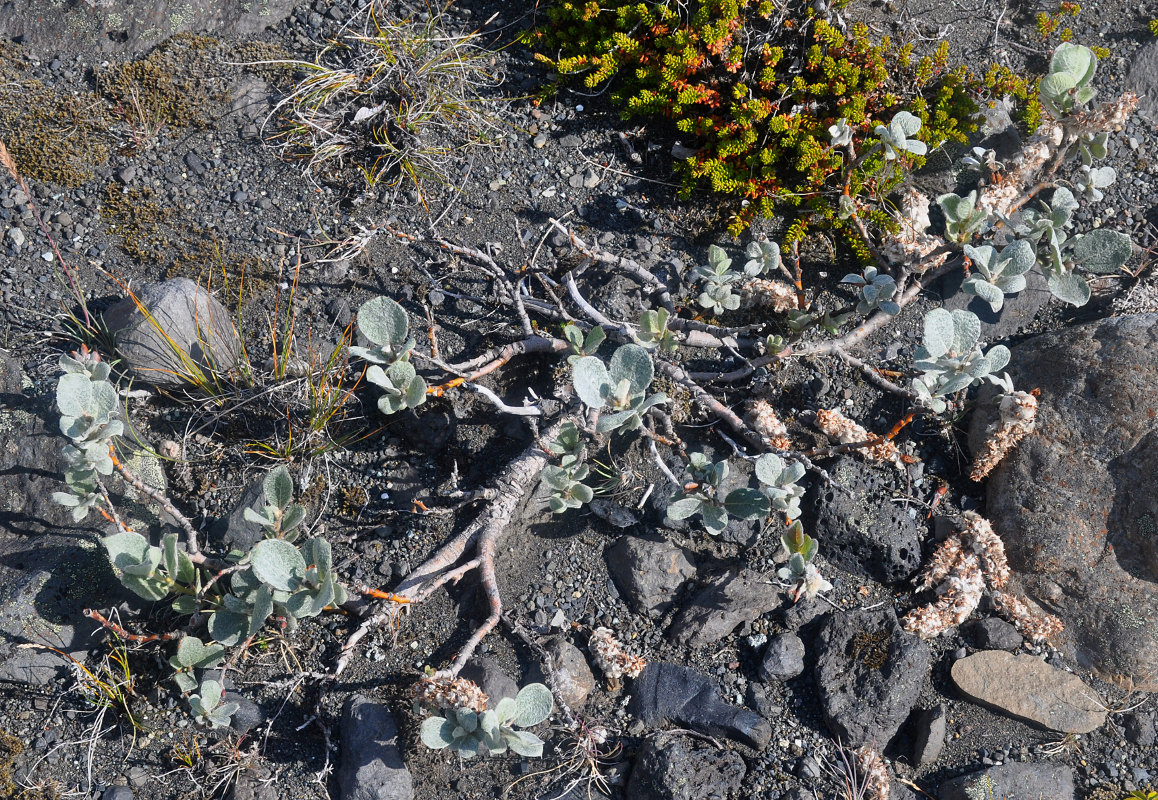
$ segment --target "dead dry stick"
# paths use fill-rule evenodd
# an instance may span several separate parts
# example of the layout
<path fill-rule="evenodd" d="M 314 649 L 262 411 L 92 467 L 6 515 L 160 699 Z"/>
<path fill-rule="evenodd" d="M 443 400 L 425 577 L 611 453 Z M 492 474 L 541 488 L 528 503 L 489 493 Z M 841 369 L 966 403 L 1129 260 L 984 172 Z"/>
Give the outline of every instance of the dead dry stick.
<path fill-rule="evenodd" d="M 649 290 L 659 293 L 660 304 L 674 317 L 674 308 L 669 289 L 649 271 L 633 260 L 621 256 L 617 256 L 589 247 L 585 242 L 555 219 L 551 219 L 551 224 L 560 231 L 568 236 L 573 246 L 585 255 L 599 262 L 620 270 L 633 277 Z"/>
<path fill-rule="evenodd" d="M 504 468 L 491 484 L 496 499 L 466 528 L 443 545 L 429 558 L 401 581 L 392 594 L 412 604 L 428 597 L 435 588 L 477 569 L 490 607 L 488 618 L 476 629 L 448 668 L 437 672 L 435 678 L 455 678 L 484 637 L 495 627 L 501 618 L 502 604 L 494 569 L 495 552 L 498 542 L 513 518 L 529 488 L 533 485 L 548 462 L 548 455 L 535 442 Z M 336 678 L 344 671 L 358 644 L 370 631 L 395 617 L 400 606 L 396 604 L 391 608 L 368 617 L 347 640 L 332 673 L 327 677 Z M 556 422 L 541 434 L 545 440 L 555 439 L 566 419 Z M 471 546 L 477 556 L 465 564 L 454 566 Z"/>

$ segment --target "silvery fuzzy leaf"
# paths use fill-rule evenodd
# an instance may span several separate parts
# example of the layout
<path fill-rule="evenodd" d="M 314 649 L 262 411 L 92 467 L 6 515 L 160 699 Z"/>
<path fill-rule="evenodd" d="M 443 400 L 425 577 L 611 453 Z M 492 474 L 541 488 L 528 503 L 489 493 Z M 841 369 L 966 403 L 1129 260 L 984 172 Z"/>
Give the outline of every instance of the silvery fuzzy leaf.
<path fill-rule="evenodd" d="M 1072 271 L 1057 272 L 1052 270 L 1047 277 L 1047 285 L 1052 294 L 1064 302 L 1079 307 L 1085 305 L 1090 297 L 1090 289 L 1085 280 Z"/>
<path fill-rule="evenodd" d="M 434 750 L 440 750 L 449 746 L 453 740 L 452 732 L 455 726 L 453 722 L 441 716 L 434 716 L 424 719 L 420 727 L 420 739 L 425 746 Z"/>
<path fill-rule="evenodd" d="M 551 691 L 542 683 L 532 683 L 522 688 L 514 699 L 515 711 L 511 720 L 512 724 L 522 727 L 529 727 L 539 724 L 548 718 L 554 707 L 554 701 Z"/>
<path fill-rule="evenodd" d="M 584 356 L 575 362 L 573 368 L 573 383 L 577 394 L 584 404 L 593 409 L 602 408 L 606 403 L 606 399 L 611 391 L 611 380 L 604 363 L 594 356 Z"/>
<path fill-rule="evenodd" d="M 930 357 L 937 358 L 949 352 L 954 342 L 956 329 L 953 315 L 945 309 L 938 308 L 929 311 L 924 320 L 923 345 L 924 349 Z"/>
<path fill-rule="evenodd" d="M 406 312 L 398 303 L 387 297 L 376 297 L 363 304 L 359 309 L 357 315 L 357 326 L 359 331 L 367 340 L 380 347 L 386 345 L 397 347 L 407 341 L 409 320 Z"/>
<path fill-rule="evenodd" d="M 266 501 L 272 506 L 278 509 L 284 509 L 292 502 L 293 492 L 293 483 L 288 471 L 284 465 L 280 465 L 268 473 L 263 480 L 263 491 Z"/>
<path fill-rule="evenodd" d="M 283 540 L 267 539 L 256 544 L 251 551 L 253 573 L 258 579 L 276 589 L 287 591 L 294 591 L 305 572 L 307 564 L 297 547 Z"/>

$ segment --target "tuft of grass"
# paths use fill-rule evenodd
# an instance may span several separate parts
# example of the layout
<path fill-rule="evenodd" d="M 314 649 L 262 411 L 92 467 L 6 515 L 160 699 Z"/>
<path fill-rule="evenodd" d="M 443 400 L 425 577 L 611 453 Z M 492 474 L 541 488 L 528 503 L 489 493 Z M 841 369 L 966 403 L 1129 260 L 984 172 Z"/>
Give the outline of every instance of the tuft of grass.
<path fill-rule="evenodd" d="M 387 21 L 373 3 L 347 26 L 345 34 L 322 49 L 313 62 L 288 62 L 307 76 L 272 110 L 265 124 L 277 128 L 267 139 L 285 158 L 302 161 L 307 176 L 336 181 L 359 173 L 367 186 L 412 184 L 421 198 L 426 181 L 441 182 L 463 146 L 474 143 L 495 124 L 488 115 L 492 104 L 481 95 L 499 85 L 501 77 L 491 70 L 489 53 L 480 46 L 478 34 L 457 35 L 447 32 L 444 12 L 436 11 L 425 21 Z M 357 25 L 361 32 L 349 32 Z"/>

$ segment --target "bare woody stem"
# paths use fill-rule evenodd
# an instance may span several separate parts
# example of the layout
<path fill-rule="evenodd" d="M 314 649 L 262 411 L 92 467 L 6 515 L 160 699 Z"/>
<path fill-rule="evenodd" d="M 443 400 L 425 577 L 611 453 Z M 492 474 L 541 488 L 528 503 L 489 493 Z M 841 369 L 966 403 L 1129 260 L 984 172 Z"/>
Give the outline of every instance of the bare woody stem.
<path fill-rule="evenodd" d="M 548 461 L 548 455 L 536 444 L 532 444 L 502 470 L 489 487 L 496 498 L 481 516 L 448 541 L 395 587 L 393 594 L 413 603 L 426 599 L 437 587 L 459 579 L 477 568 L 490 608 L 489 616 L 472 634 L 449 667 L 436 673 L 436 678 L 455 678 L 482 640 L 501 620 L 502 603 L 495 573 L 494 559 L 497 545 L 528 491 L 537 480 Z M 343 672 L 358 644 L 372 629 L 392 619 L 398 612 L 398 604 L 386 610 L 368 617 L 348 639 L 330 676 L 335 678 Z M 561 419 L 542 432 L 542 438 L 549 440 L 555 438 L 566 419 Z M 456 566 L 470 547 L 474 549 L 475 557 L 466 563 Z"/>

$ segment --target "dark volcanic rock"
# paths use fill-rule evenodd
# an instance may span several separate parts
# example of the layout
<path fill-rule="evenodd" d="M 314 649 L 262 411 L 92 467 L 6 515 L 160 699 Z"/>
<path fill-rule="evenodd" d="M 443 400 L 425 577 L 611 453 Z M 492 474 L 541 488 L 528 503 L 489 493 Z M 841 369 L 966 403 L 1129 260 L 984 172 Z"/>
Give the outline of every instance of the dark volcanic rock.
<path fill-rule="evenodd" d="M 261 0 L 245 3 L 228 0 L 187 0 L 178 7 L 167 0 L 111 0 L 99 2 L 65 3 L 50 8 L 41 0 L 11 0 L 0 5 L 0 38 L 18 40 L 30 50 L 44 58 L 60 52 L 62 48 L 80 49 L 109 54 L 131 54 L 144 51 L 175 34 L 185 32 L 217 32 L 231 36 L 242 36 L 259 32 L 287 16 L 297 4 L 288 0 Z"/>
<path fill-rule="evenodd" d="M 871 742 L 884 747 L 895 734 L 915 704 L 931 660 L 931 651 L 926 643 L 902 630 L 892 608 L 833 614 L 821 629 L 818 639 L 818 657 L 815 677 L 826 723 L 834 736 L 847 746 L 857 747 Z"/>
<path fill-rule="evenodd" d="M 1048 798 L 1052 800 L 1073 800 L 1074 794 L 1073 777 L 1069 767 L 1063 764 L 1011 762 L 942 782 L 938 794 L 939 800 L 974 800 L 978 798 Z"/>
<path fill-rule="evenodd" d="M 1014 626 L 1003 620 L 992 618 L 988 618 L 969 622 L 962 626 L 962 631 L 971 637 L 978 648 L 985 649 L 1013 650 L 1020 647 L 1023 641 L 1023 637 Z"/>
<path fill-rule="evenodd" d="M 989 481 L 988 517 L 1003 540 L 1015 578 L 1014 585 L 1064 620 L 1065 630 L 1056 644 L 1102 677 L 1126 688 L 1153 690 L 1158 687 L 1158 544 L 1158 431 L 1154 431 L 1153 400 L 1158 381 L 1158 313 L 1118 317 L 1037 337 L 1015 348 L 1009 369 L 1017 387 L 1042 389 L 1035 430 L 996 468 Z M 984 403 L 973 419 L 970 442 L 974 453 L 981 443 L 992 406 Z"/>
<path fill-rule="evenodd" d="M 1153 713 L 1137 712 L 1132 712 L 1124 716 L 1123 722 L 1127 741 L 1145 747 L 1152 747 L 1158 740 L 1158 715 Z"/>
<path fill-rule="evenodd" d="M 921 766 L 933 763 L 939 756 L 944 746 L 947 727 L 947 709 L 943 703 L 933 708 L 916 712 L 915 717 L 913 744 L 912 763 Z"/>
<path fill-rule="evenodd" d="M 413 796 L 412 779 L 403 762 L 398 743 L 398 727 L 388 707 L 361 695 L 354 695 L 348 698 L 344 706 L 341 728 L 341 759 L 337 774 L 342 800 L 411 800 Z"/>
<path fill-rule="evenodd" d="M 845 571 L 870 577 L 879 582 L 889 584 L 906 580 L 919 568 L 921 556 L 919 525 L 900 504 L 882 501 L 891 491 L 876 469 L 858 457 L 849 455 L 841 457 L 828 469 L 836 483 L 852 491 L 852 495 L 818 483 L 810 492 L 817 539 L 825 543 L 823 553 L 828 562 Z"/>
<path fill-rule="evenodd" d="M 735 751 L 719 750 L 709 744 L 665 734 L 660 734 L 648 739 L 636 761 L 627 790 L 627 796 L 636 800 L 725 800 L 738 790 L 746 772 L 745 760 Z"/>
<path fill-rule="evenodd" d="M 484 656 L 475 656 L 466 663 L 460 673 L 460 677 L 470 680 L 477 684 L 487 696 L 489 701 L 488 707 L 494 708 L 502 698 L 513 698 L 518 694 L 518 683 L 507 674 L 503 670 L 494 659 Z"/>
<path fill-rule="evenodd" d="M 744 622 L 750 622 L 781 605 L 782 597 L 777 589 L 754 575 L 744 572 L 730 572 L 721 576 L 695 595 L 671 624 L 671 636 L 674 641 L 692 647 L 699 647 L 714 643 L 728 635 Z"/>
<path fill-rule="evenodd" d="M 754 712 L 727 704 L 719 696 L 714 682 L 707 676 L 693 669 L 666 663 L 650 663 L 633 683 L 633 692 L 627 711 L 651 728 L 667 722 L 677 724 L 705 734 L 732 738 L 757 749 L 765 747 L 771 739 L 772 731 L 769 722 Z"/>
<path fill-rule="evenodd" d="M 786 633 L 772 636 L 767 645 L 759 670 L 760 678 L 766 681 L 770 680 L 783 681 L 796 677 L 803 672 L 805 648 L 800 638 L 794 634 Z"/>
<path fill-rule="evenodd" d="M 687 580 L 694 576 L 695 568 L 680 548 L 661 539 L 630 535 L 621 537 L 607 552 L 606 559 L 611 573 L 620 592 L 637 612 L 648 612 L 660 616 L 669 609 L 673 599 Z"/>

